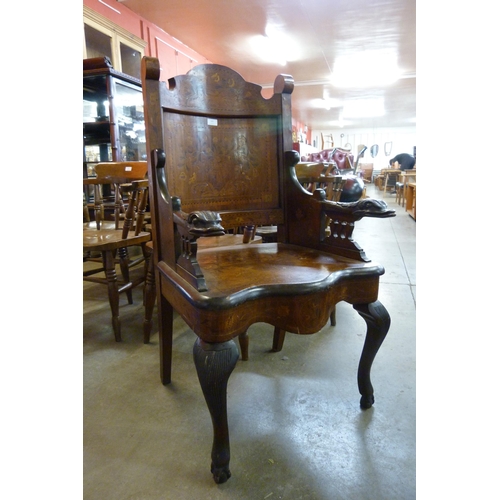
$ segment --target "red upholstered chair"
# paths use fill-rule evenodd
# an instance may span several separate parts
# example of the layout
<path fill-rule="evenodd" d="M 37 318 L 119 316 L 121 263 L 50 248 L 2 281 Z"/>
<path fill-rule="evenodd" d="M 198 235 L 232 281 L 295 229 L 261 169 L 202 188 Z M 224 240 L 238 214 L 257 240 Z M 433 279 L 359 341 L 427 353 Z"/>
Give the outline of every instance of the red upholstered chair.
<path fill-rule="evenodd" d="M 338 168 L 341 174 L 344 171 L 352 171 L 354 168 L 354 156 L 351 151 L 346 149 L 340 148 L 336 148 L 333 150 L 332 157 L 333 161 L 337 164 L 337 168 Z"/>
<path fill-rule="evenodd" d="M 239 74 L 224 66 L 211 64 L 198 65 L 187 73 L 170 79 L 167 85 L 159 80 L 160 68 L 158 59 L 145 57 L 141 63 L 147 140 L 155 272 L 158 296 L 161 381 L 165 384 L 170 383 L 174 309 L 198 336 L 193 349 L 194 363 L 212 420 L 213 436 L 211 472 L 216 483 L 225 482 L 231 475 L 226 391 L 229 377 L 239 357 L 235 340 L 256 322 L 267 322 L 280 331 L 303 335 L 318 332 L 327 322 L 337 302 L 349 302 L 367 323 L 366 338 L 358 369 L 358 385 L 363 409 L 371 407 L 374 399 L 369 370 L 390 326 L 390 316 L 378 299 L 379 279 L 385 269 L 370 260 L 352 238 L 355 221 L 363 217 L 390 217 L 395 215 L 385 202 L 369 199 L 347 204 L 328 200 L 324 190 L 318 189 L 311 193 L 302 187 L 294 170 L 300 156 L 292 147 L 291 96 L 294 80 L 286 74 L 275 79 L 274 94 L 269 100 L 262 97 L 260 86 L 245 81 Z M 218 236 L 235 223 L 241 226 L 277 225 L 277 242 L 201 248 L 198 238 Z M 174 425 L 190 425 L 188 420 Z"/>

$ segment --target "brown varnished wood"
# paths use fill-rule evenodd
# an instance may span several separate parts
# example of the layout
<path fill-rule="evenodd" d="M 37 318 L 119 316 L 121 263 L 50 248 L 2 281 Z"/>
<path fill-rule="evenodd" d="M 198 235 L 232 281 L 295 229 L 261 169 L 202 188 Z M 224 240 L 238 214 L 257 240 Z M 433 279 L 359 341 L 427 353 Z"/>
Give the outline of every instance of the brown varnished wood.
<path fill-rule="evenodd" d="M 297 293 L 307 294 L 314 288 L 332 286 L 331 280 L 338 279 L 344 274 L 355 272 L 377 276 L 383 273 L 381 266 L 348 259 L 338 256 L 333 258 L 329 255 L 312 249 L 306 249 L 292 245 L 272 243 L 257 245 L 250 245 L 244 248 L 225 247 L 221 248 L 206 248 L 198 253 L 198 261 L 204 272 L 208 290 L 204 295 L 211 298 L 222 297 L 231 297 L 230 302 L 235 303 L 233 295 L 239 293 L 243 301 L 247 301 L 254 289 L 258 289 L 258 293 L 263 295 L 291 293 L 291 287 Z M 249 280 L 248 271 L 249 266 L 254 272 Z"/>
<path fill-rule="evenodd" d="M 328 198 L 324 189 L 305 190 L 301 179 L 298 153 L 292 150 L 291 97 L 294 81 L 288 74 L 276 77 L 273 97 L 264 100 L 259 86 L 245 81 L 238 73 L 219 65 L 205 64 L 169 80 L 168 85 L 159 81 L 159 61 L 145 57 L 142 66 L 142 85 L 144 95 L 147 143 L 150 154 L 148 169 L 151 197 L 154 258 L 151 272 L 155 277 L 158 296 L 160 349 L 160 374 L 163 383 L 170 383 L 174 309 L 182 317 L 198 337 L 193 350 L 194 362 L 212 420 L 214 434 L 211 469 L 215 482 L 222 483 L 231 477 L 226 387 L 238 356 L 234 338 L 240 337 L 242 349 L 247 343 L 247 330 L 255 322 L 267 322 L 275 327 L 273 350 L 281 350 L 285 333 L 314 334 L 328 322 L 335 323 L 335 305 L 340 301 L 350 302 L 367 322 L 367 333 L 358 371 L 358 387 L 363 408 L 369 408 L 374 401 L 370 375 L 371 364 L 389 328 L 389 315 L 378 299 L 379 277 L 385 272 L 382 266 L 372 263 L 353 238 L 354 223 L 363 217 L 390 217 L 395 215 L 383 201 L 364 200 L 354 203 L 340 203 Z M 219 238 L 224 227 L 252 227 L 260 224 L 277 226 L 277 242 L 242 245 L 203 245 L 204 239 Z M 310 180 L 322 179 L 325 173 L 321 164 Z"/>
<path fill-rule="evenodd" d="M 95 220 L 87 222 L 83 229 L 119 229 L 123 222 L 123 216 L 125 212 L 125 205 L 122 200 L 122 194 L 120 186 L 135 180 L 142 180 L 146 178 L 147 174 L 147 161 L 133 161 L 131 162 L 110 162 L 98 163 L 95 167 L 96 177 L 83 179 L 83 185 L 88 186 L 92 185 L 94 188 L 94 202 L 92 206 L 94 213 Z M 102 198 L 102 193 L 105 187 L 115 192 L 113 201 L 107 201 Z M 113 223 L 106 220 L 105 214 L 105 210 L 112 210 L 114 214 Z"/>
<path fill-rule="evenodd" d="M 110 183 L 117 183 L 121 184 L 135 180 L 145 179 L 147 174 L 147 161 L 129 161 L 127 162 L 105 162 L 96 164 L 94 168 L 98 182 L 103 183 L 109 182 Z"/>
<path fill-rule="evenodd" d="M 116 342 L 121 340 L 121 324 L 119 316 L 119 293 L 126 293 L 128 302 L 132 304 L 132 289 L 144 282 L 146 273 L 151 255 L 151 249 L 146 247 L 146 243 L 151 240 L 151 232 L 143 231 L 145 213 L 148 202 L 149 183 L 144 178 L 144 162 L 140 162 L 141 173 L 128 174 L 132 171 L 129 164 L 102 164 L 94 184 L 97 190 L 101 184 L 113 184 L 115 191 L 115 219 L 114 223 L 117 228 L 122 205 L 121 201 L 124 194 L 127 198 L 127 204 L 121 228 L 113 229 L 105 228 L 98 224 L 98 228 L 93 229 L 84 224 L 83 233 L 83 248 L 84 256 L 89 255 L 93 252 L 98 252 L 101 257 L 102 266 L 84 271 L 83 280 L 106 285 L 108 289 L 108 295 L 112 316 L 112 323 Z M 143 263 L 145 272 L 138 278 L 131 280 L 129 271 L 131 267 Z M 138 245 L 142 251 L 141 257 L 134 259 L 129 259 L 128 248 Z M 140 180 L 134 180 L 130 182 L 131 178 L 123 178 L 124 173 L 128 175 L 140 175 Z M 120 267 L 120 277 L 115 269 L 117 261 Z M 103 278 L 100 273 L 105 273 Z M 96 261 L 94 257 L 90 260 Z"/>
<path fill-rule="evenodd" d="M 327 286 L 327 282 L 319 282 L 309 287 L 309 293 L 301 295 L 295 293 L 291 290 L 282 289 L 281 295 L 277 292 L 272 295 L 258 294 L 255 289 L 249 289 L 239 295 L 210 297 L 198 291 L 169 268 L 160 263 L 158 267 L 160 272 L 167 279 L 161 280 L 163 293 L 174 307 L 198 336 L 207 342 L 227 341 L 245 332 L 255 322 L 266 322 L 288 332 L 303 334 L 310 334 L 319 331 L 328 321 L 336 303 L 342 300 L 352 303 L 364 303 L 376 301 L 378 290 L 378 280 L 376 275 L 343 280 L 340 274 L 334 286 Z M 327 281 L 335 280 L 334 276 L 329 275 Z M 252 300 L 246 300 L 254 295 L 259 297 Z"/>
<path fill-rule="evenodd" d="M 317 189 L 324 189 L 326 194 L 326 200 L 339 201 L 342 190 L 346 182 L 346 178 L 340 175 L 336 175 L 332 173 L 332 168 L 334 164 L 315 163 L 305 162 L 300 162 L 295 165 L 295 172 L 298 180 L 303 187 L 308 191 L 312 193 Z"/>

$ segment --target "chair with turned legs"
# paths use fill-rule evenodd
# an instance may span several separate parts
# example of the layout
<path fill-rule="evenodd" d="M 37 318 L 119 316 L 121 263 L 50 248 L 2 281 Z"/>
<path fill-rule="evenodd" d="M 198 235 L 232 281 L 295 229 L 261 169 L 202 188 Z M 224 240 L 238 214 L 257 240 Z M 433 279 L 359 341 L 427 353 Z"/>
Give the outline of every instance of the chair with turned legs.
<path fill-rule="evenodd" d="M 83 242 L 84 262 L 83 279 L 90 282 L 102 284 L 108 287 L 108 298 L 112 315 L 112 324 L 116 342 L 121 341 L 121 324 L 119 314 L 119 298 L 121 293 L 125 293 L 129 304 L 132 303 L 132 289 L 144 282 L 151 252 L 146 246 L 147 242 L 151 240 L 151 232 L 143 231 L 145 211 L 148 201 L 148 180 L 142 180 L 122 183 L 123 179 L 111 177 L 109 180 L 114 184 L 117 210 L 119 213 L 121 204 L 119 198 L 126 197 L 127 207 L 122 228 L 117 229 L 100 227 L 95 229 L 84 227 L 83 232 Z M 130 271 L 131 267 L 143 263 L 143 269 L 139 276 L 132 278 Z M 132 247 L 138 247 L 141 253 L 139 257 L 131 260 L 128 249 Z M 96 259 L 88 256 L 96 253 L 100 256 Z M 93 263 L 90 267 L 85 267 L 85 261 Z M 116 269 L 118 264 L 120 273 Z"/>

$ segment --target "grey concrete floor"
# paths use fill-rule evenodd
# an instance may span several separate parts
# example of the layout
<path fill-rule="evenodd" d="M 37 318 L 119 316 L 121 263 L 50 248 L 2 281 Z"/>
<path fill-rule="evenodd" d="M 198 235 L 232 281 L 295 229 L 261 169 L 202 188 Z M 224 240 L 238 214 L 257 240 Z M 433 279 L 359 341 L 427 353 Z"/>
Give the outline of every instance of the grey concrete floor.
<path fill-rule="evenodd" d="M 122 343 L 114 342 L 105 286 L 83 283 L 83 487 L 85 500 L 163 500 L 256 499 L 322 500 L 341 499 L 400 500 L 416 498 L 416 359 L 416 223 L 396 204 L 394 195 L 386 195 L 385 201 L 398 212 L 393 219 L 363 219 L 356 224 L 354 237 L 370 258 L 384 265 L 386 273 L 381 279 L 379 298 L 391 314 L 391 328 L 374 362 L 372 376 L 376 400 L 372 410 L 360 410 L 356 378 L 357 365 L 364 340 L 365 323 L 349 304 L 340 303 L 337 308 L 337 326 L 326 325 L 318 334 L 307 336 L 288 334 L 281 353 L 270 353 L 273 329 L 269 324 L 254 324 L 250 330 L 250 359 L 246 362 L 239 361 L 228 382 L 228 414 L 231 442 L 231 477 L 227 483 L 216 486 L 209 471 L 212 436 L 211 420 L 198 382 L 192 358 L 195 335 L 180 318 L 176 318 L 174 341 L 172 384 L 163 387 L 159 379 L 158 337 L 156 324 L 150 345 L 142 344 L 142 318 L 141 290 L 135 290 L 133 306 L 121 301 Z M 370 197 L 381 198 L 383 194 L 370 185 L 367 192 Z"/>

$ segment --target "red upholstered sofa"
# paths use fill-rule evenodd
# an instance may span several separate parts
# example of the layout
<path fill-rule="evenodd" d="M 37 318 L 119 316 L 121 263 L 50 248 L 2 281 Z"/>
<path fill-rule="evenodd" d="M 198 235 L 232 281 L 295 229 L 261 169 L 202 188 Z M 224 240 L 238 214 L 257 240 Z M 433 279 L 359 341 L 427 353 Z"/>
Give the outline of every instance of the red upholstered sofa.
<path fill-rule="evenodd" d="M 316 153 L 312 153 L 308 155 L 306 161 L 311 162 L 335 162 L 339 171 L 353 169 L 354 167 L 354 155 L 348 150 L 340 148 L 329 148 Z"/>

